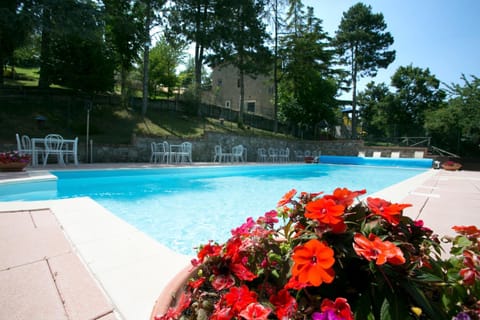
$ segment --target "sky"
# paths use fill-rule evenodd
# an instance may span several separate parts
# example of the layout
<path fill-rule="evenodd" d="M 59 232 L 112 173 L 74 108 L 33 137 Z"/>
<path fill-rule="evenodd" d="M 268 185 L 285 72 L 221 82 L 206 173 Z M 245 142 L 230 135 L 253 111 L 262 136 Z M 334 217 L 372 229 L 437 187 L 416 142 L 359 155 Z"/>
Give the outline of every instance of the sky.
<path fill-rule="evenodd" d="M 380 69 L 375 78 L 365 78 L 360 81 L 359 90 L 363 89 L 366 83 L 373 81 L 377 83 L 383 82 L 389 85 L 392 76 L 399 67 L 410 65 L 424 69 L 428 69 L 438 80 L 449 85 L 453 83 L 463 85 L 462 74 L 466 75 L 468 80 L 473 75 L 480 78 L 480 0 L 365 0 L 359 1 L 347 0 L 303 0 L 304 5 L 313 7 L 315 16 L 323 21 L 322 25 L 324 29 L 330 36 L 334 36 L 344 12 L 357 3 L 361 2 L 372 7 L 372 13 L 382 13 L 387 26 L 386 31 L 390 32 L 394 39 L 391 49 L 396 50 L 396 60 L 386 69 Z"/>

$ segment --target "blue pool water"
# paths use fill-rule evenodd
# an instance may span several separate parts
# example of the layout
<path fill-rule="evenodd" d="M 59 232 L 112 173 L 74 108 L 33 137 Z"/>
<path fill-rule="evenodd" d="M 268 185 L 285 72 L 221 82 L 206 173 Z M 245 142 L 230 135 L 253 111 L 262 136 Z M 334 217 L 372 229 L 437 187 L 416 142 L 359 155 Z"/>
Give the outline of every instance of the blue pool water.
<path fill-rule="evenodd" d="M 355 190 L 365 188 L 371 194 L 391 185 L 424 172 L 427 169 L 415 168 L 400 168 L 318 164 L 281 165 L 209 167 L 144 169 L 59 171 L 52 172 L 59 179 L 55 181 L 7 184 L 0 186 L 0 201 L 25 200 L 45 200 L 89 196 L 113 213 L 175 251 L 190 255 L 195 253 L 194 247 L 209 240 L 224 241 L 229 235 L 231 229 L 244 222 L 248 216 L 257 217 L 274 208 L 279 199 L 292 188 L 308 192 L 331 192 L 337 187 L 345 187 Z"/>

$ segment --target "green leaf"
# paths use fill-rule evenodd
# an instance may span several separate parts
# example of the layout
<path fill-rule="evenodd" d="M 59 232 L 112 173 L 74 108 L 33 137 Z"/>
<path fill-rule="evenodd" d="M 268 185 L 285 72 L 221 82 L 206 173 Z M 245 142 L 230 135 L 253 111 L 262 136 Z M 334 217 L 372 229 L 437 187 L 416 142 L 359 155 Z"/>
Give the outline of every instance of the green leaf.
<path fill-rule="evenodd" d="M 420 289 L 409 281 L 404 281 L 399 284 L 407 291 L 410 296 L 422 310 L 430 319 L 441 320 L 448 320 L 447 315 L 438 308 L 435 308 Z"/>
<path fill-rule="evenodd" d="M 380 314 L 380 319 L 383 320 L 391 320 L 395 319 L 392 315 L 391 313 L 392 309 L 391 309 L 389 301 L 385 298 L 382 304 Z"/>
<path fill-rule="evenodd" d="M 367 294 L 362 294 L 355 307 L 354 310 L 355 319 L 359 319 L 374 320 L 375 318 L 372 312 L 371 307 L 371 300 L 369 295 Z"/>

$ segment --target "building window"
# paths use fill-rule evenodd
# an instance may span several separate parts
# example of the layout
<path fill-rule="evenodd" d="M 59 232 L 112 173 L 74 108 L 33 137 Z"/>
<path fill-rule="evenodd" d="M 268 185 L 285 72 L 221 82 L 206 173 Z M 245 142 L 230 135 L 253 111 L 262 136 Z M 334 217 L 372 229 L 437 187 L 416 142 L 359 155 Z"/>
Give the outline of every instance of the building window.
<path fill-rule="evenodd" d="M 231 108 L 231 100 L 226 100 L 225 103 L 225 108 Z"/>
<path fill-rule="evenodd" d="M 255 103 L 256 105 L 255 101 L 247 101 L 246 104 L 247 108 L 247 112 L 255 113 Z"/>

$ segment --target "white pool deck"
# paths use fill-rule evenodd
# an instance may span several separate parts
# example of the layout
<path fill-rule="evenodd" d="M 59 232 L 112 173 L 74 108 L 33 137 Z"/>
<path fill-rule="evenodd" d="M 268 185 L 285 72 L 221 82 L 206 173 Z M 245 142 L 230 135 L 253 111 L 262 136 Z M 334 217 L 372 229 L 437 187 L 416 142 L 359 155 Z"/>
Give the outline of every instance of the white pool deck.
<path fill-rule="evenodd" d="M 90 198 L 77 198 L 64 200 L 25 202 L 0 202 L 0 294 L 0 319 L 30 319 L 33 314 L 36 319 L 115 319 L 130 320 L 149 319 L 155 301 L 165 285 L 177 272 L 188 264 L 191 258 L 175 253 L 109 212 Z M 426 225 L 441 235 L 453 235 L 452 225 L 475 225 L 480 227 L 480 171 L 446 171 L 433 169 L 368 196 L 378 196 L 390 201 L 412 203 L 414 207 L 404 210 L 407 215 L 424 220 Z M 29 170 L 23 173 L 0 173 L 0 183 L 14 180 L 43 179 L 48 172 L 44 170 Z M 67 169 L 138 167 L 149 167 L 149 164 L 92 165 L 68 166 Z"/>

